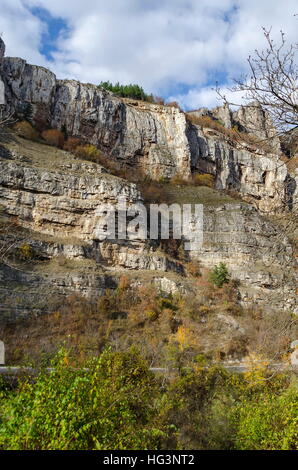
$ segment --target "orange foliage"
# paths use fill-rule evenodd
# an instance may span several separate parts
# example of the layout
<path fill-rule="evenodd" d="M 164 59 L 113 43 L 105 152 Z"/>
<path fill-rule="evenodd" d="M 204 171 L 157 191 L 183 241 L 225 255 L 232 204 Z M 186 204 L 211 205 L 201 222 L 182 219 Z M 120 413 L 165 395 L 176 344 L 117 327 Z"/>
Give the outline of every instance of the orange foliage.
<path fill-rule="evenodd" d="M 38 133 L 30 123 L 26 121 L 22 121 L 15 124 L 14 129 L 15 131 L 19 136 L 29 140 L 37 140 L 38 136 Z"/>
<path fill-rule="evenodd" d="M 57 147 L 62 148 L 64 143 L 64 136 L 62 132 L 57 129 L 50 129 L 42 132 L 42 137 L 47 143 L 48 144 Z"/>
<path fill-rule="evenodd" d="M 65 151 L 66 150 L 72 152 L 81 144 L 81 142 L 79 138 L 71 137 L 69 137 L 66 142 L 65 142 L 63 147 Z"/>
<path fill-rule="evenodd" d="M 214 176 L 210 174 L 195 174 L 192 179 L 193 183 L 198 186 L 205 186 L 213 188 L 214 186 Z"/>

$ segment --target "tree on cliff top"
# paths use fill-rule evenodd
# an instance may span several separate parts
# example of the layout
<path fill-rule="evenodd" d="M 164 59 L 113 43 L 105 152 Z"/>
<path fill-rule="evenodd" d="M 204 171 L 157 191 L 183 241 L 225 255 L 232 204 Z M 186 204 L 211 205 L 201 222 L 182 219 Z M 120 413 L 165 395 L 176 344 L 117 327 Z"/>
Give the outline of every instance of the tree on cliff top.
<path fill-rule="evenodd" d="M 250 76 L 245 75 L 238 79 L 234 79 L 235 84 L 229 91 L 243 93 L 243 99 L 252 106 L 251 102 L 255 102 L 268 112 L 276 129 L 282 134 L 286 133 L 290 130 L 298 126 L 298 72 L 297 61 L 298 44 L 292 44 L 287 47 L 286 43 L 285 34 L 281 31 L 280 43 L 276 44 L 271 36 L 271 31 L 263 28 L 264 35 L 266 39 L 267 45 L 266 49 L 260 51 L 256 49 L 254 56 L 249 56 L 247 60 L 249 65 Z M 234 106 L 240 105 L 229 101 L 225 95 L 217 87 L 217 92 L 224 103 Z"/>
<path fill-rule="evenodd" d="M 114 93 L 119 96 L 127 98 L 130 98 L 138 100 L 148 101 L 149 96 L 144 92 L 143 88 L 136 84 L 122 85 L 118 82 L 113 85 L 111 82 L 107 81 L 105 82 L 101 82 L 99 86 L 105 89 Z"/>

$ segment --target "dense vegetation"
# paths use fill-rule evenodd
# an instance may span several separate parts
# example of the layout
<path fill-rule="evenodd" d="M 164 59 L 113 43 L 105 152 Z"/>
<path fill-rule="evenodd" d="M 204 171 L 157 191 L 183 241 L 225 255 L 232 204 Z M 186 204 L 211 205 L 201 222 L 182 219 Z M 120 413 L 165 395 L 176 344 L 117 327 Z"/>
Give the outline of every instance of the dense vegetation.
<path fill-rule="evenodd" d="M 122 97 L 129 98 L 146 101 L 152 101 L 152 95 L 148 95 L 144 92 L 143 88 L 136 84 L 122 85 L 118 82 L 114 84 L 108 81 L 103 81 L 98 85 L 101 87 L 107 90 L 112 92 L 117 95 Z"/>
<path fill-rule="evenodd" d="M 61 350 L 52 363 L 55 369 L 51 372 L 41 371 L 35 381 L 22 380 L 16 390 L 10 390 L 4 386 L 0 390 L 0 449 L 57 449 L 61 450 L 72 449 L 298 449 L 298 399 L 297 378 L 284 375 L 268 377 L 263 369 L 253 370 L 244 376 L 233 375 L 218 367 L 196 367 L 184 369 L 174 376 L 156 376 L 150 371 L 146 362 L 135 349 L 123 352 L 115 352 L 108 350 L 78 367 L 68 351 Z"/>

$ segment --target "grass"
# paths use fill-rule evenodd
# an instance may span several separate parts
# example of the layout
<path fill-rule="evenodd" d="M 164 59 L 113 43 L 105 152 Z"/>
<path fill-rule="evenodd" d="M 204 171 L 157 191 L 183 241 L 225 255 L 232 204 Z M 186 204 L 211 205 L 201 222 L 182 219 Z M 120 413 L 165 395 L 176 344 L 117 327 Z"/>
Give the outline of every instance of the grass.
<path fill-rule="evenodd" d="M 5 142 L 1 142 L 1 146 L 5 147 L 9 152 L 18 154 L 23 160 L 25 156 L 24 165 L 45 169 L 49 171 L 59 171 L 63 170 L 70 174 L 79 175 L 83 173 L 80 168 L 80 164 L 89 165 L 93 167 L 96 173 L 96 168 L 100 169 L 102 166 L 76 157 L 71 153 L 46 144 L 46 143 L 28 140 L 18 136 L 10 130 Z M 104 176 L 111 177 L 107 172 Z"/>
<path fill-rule="evenodd" d="M 168 204 L 176 203 L 181 204 L 202 204 L 208 206 L 219 206 L 223 204 L 230 204 L 242 202 L 240 198 L 231 197 L 225 193 L 206 186 L 187 185 L 183 185 L 167 183 L 148 182 L 144 182 L 139 185 L 142 193 L 145 197 L 146 202 L 153 202 L 160 203 L 164 202 Z"/>
<path fill-rule="evenodd" d="M 245 132 L 241 132 L 236 128 L 234 127 L 231 129 L 226 128 L 219 120 L 213 119 L 208 116 L 197 116 L 191 112 L 186 113 L 186 117 L 192 124 L 206 128 L 212 129 L 220 134 L 225 137 L 238 144 L 245 144 L 251 147 L 252 152 L 259 149 L 267 153 L 272 153 L 275 151 L 267 140 L 261 139 L 251 134 Z"/>

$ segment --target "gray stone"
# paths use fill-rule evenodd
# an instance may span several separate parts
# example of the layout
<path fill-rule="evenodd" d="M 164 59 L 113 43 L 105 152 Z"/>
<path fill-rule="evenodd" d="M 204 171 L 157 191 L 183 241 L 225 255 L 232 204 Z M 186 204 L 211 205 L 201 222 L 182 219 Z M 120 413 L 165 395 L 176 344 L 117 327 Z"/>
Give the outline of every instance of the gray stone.
<path fill-rule="evenodd" d="M 298 366 L 298 340 L 296 340 L 292 342 L 290 346 L 293 350 L 290 356 L 291 365 L 296 366 Z"/>
<path fill-rule="evenodd" d="M 3 63 L 3 75 L 6 81 L 6 90 L 8 97 L 8 112 L 18 109 L 29 101 L 33 107 L 33 121 L 43 123 L 45 127 L 60 128 L 64 125 L 70 135 L 76 135 L 86 139 L 90 143 L 97 145 L 106 153 L 117 159 L 130 165 L 137 165 L 143 169 L 145 173 L 157 178 L 174 176 L 178 172 L 186 176 L 190 175 L 190 152 L 186 132 L 187 125 L 184 113 L 173 107 L 168 107 L 132 100 L 121 99 L 95 85 L 85 84 L 72 80 L 57 80 L 54 74 L 45 68 L 27 64 L 24 60 L 17 58 L 4 58 Z"/>
<path fill-rule="evenodd" d="M 0 365 L 4 365 L 5 363 L 5 349 L 4 342 L 0 340 Z"/>
<path fill-rule="evenodd" d="M 6 90 L 8 113 L 30 102 L 33 108 L 33 120 L 47 127 L 60 128 L 64 125 L 70 135 L 76 135 L 101 148 L 104 153 L 130 167 L 137 167 L 152 178 L 170 177 L 178 173 L 188 177 L 193 169 L 216 175 L 216 185 L 218 189 L 230 189 L 238 191 L 250 202 L 254 203 L 258 209 L 269 213 L 287 210 L 285 202 L 287 188 L 291 187 L 297 200 L 297 184 L 288 185 L 288 171 L 284 162 L 279 159 L 277 154 L 269 154 L 244 142 L 237 143 L 213 130 L 209 131 L 189 124 L 184 114 L 175 108 L 117 97 L 95 85 L 85 84 L 72 80 L 57 80 L 55 75 L 47 69 L 28 64 L 20 58 L 3 58 L 3 73 Z M 204 108 L 193 113 L 200 115 L 206 114 L 222 120 L 228 128 L 236 121 L 247 130 L 249 121 L 253 120 L 259 130 L 259 137 L 275 139 L 275 132 L 267 115 L 259 106 L 241 108 L 235 113 L 231 113 L 228 107 L 222 106 L 210 111 Z M 279 153 L 279 145 L 276 141 L 275 150 Z M 293 201 L 292 207 L 297 207 Z"/>
<path fill-rule="evenodd" d="M 231 111 L 228 105 L 223 105 L 225 106 L 220 106 L 215 108 L 211 110 L 212 115 L 222 123 L 225 127 L 229 129 L 232 128 L 233 124 L 233 116 Z"/>
<path fill-rule="evenodd" d="M 184 114 L 175 108 L 120 98 L 94 85 L 80 83 L 73 80 L 57 80 L 55 74 L 44 68 L 31 65 L 18 58 L 3 58 L 1 65 L 1 74 L 7 99 L 6 112 L 12 112 L 29 103 L 33 109 L 33 120 L 47 127 L 60 128 L 65 125 L 69 135 L 76 135 L 101 148 L 106 155 L 132 168 L 139 168 L 152 178 L 170 177 L 178 173 L 188 177 L 192 171 L 214 174 L 217 190 L 236 190 L 243 199 L 256 207 L 241 203 L 205 208 L 204 245 L 199 253 L 190 253 L 190 258 L 198 258 L 204 266 L 211 267 L 221 261 L 226 263 L 233 277 L 242 281 L 239 288 L 242 305 L 257 303 L 265 308 L 298 311 L 295 295 L 295 266 L 292 247 L 289 241 L 271 222 L 259 214 L 293 213 L 298 201 L 298 175 L 291 175 L 276 153 L 269 154 L 244 142 L 238 143 L 213 129 L 203 129 L 188 122 Z M 184 289 L 184 282 L 161 281 L 167 271 L 181 275 L 181 263 L 156 252 L 143 241 L 98 243 L 96 232 L 96 211 L 101 202 L 115 204 L 120 196 L 125 196 L 132 203 L 142 199 L 136 185 L 111 175 L 102 166 L 73 159 L 65 152 L 57 156 L 58 167 L 42 167 L 40 162 L 31 160 L 15 151 L 10 159 L 0 158 L 1 203 L 8 215 L 16 216 L 21 227 L 65 240 L 60 243 L 40 244 L 35 241 L 37 249 L 50 258 L 61 255 L 74 260 L 94 259 L 111 273 L 126 269 L 163 272 L 156 282 L 169 291 Z M 20 285 L 34 286 L 37 297 L 43 284 L 64 292 L 73 289 L 85 295 L 94 295 L 102 290 L 105 283 L 102 275 L 80 272 L 59 276 L 53 275 L 47 285 L 43 277 L 20 278 Z M 233 115 L 227 107 L 217 107 L 212 114 L 229 127 L 236 119 L 245 129 L 253 115 L 246 109 Z M 260 136 L 273 136 L 271 126 L 262 110 L 257 110 L 256 120 L 260 128 Z M 208 109 L 197 110 L 198 115 L 212 115 Z M 2 291 L 9 300 L 11 294 L 4 285 Z M 73 238 L 79 240 L 77 245 L 69 241 Z M 12 278 L 18 274 L 10 270 Z M 3 281 L 8 277 L 5 270 Z"/>
<path fill-rule="evenodd" d="M 4 57 L 5 53 L 5 44 L 1 37 L 0 38 L 0 60 Z"/>
<path fill-rule="evenodd" d="M 238 125 L 241 129 L 258 137 L 261 139 L 269 139 L 270 145 L 273 145 L 276 151 L 276 152 L 280 152 L 280 141 L 275 130 L 272 122 L 269 115 L 261 106 L 258 102 L 252 102 L 244 106 L 241 106 L 238 110 L 234 112 L 232 118 Z"/>
<path fill-rule="evenodd" d="M 1 76 L 0 79 L 0 105 L 4 105 L 6 104 L 5 97 L 5 87 L 4 83 L 1 79 Z"/>
<path fill-rule="evenodd" d="M 202 129 L 198 126 L 190 126 L 188 133 L 191 151 L 192 169 L 213 174 L 216 180 L 216 188 L 222 190 L 232 190 L 237 191 L 242 195 L 244 199 L 253 204 L 261 211 L 265 213 L 283 212 L 289 209 L 287 203 L 289 200 L 287 193 L 289 187 L 288 182 L 288 172 L 287 167 L 284 162 L 280 160 L 276 154 L 266 154 L 263 150 L 256 151 L 244 142 L 239 144 L 233 143 L 218 132 L 209 133 L 208 130 Z M 293 191 L 297 188 L 294 184 Z"/>

